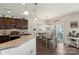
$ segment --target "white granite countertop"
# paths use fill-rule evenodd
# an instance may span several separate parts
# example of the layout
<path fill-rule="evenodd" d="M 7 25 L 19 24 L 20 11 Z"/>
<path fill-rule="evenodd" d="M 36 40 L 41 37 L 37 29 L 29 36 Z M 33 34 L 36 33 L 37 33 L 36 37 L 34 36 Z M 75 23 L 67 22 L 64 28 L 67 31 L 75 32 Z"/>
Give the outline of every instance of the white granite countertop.
<path fill-rule="evenodd" d="M 35 37 L 35 34 L 30 34 L 32 35 L 24 35 L 17 39 L 10 41 L 0 44 L 0 50 L 11 48 L 19 46 L 28 41 Z"/>

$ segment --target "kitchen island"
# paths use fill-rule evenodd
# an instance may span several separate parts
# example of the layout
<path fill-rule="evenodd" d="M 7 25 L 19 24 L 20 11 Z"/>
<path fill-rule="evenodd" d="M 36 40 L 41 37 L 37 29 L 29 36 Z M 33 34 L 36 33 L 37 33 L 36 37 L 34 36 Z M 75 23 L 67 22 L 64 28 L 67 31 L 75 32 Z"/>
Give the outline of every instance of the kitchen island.
<path fill-rule="evenodd" d="M 35 34 L 31 34 L 29 35 L 22 35 L 20 38 L 10 41 L 0 44 L 0 54 L 3 55 L 32 55 L 36 54 L 36 35 Z"/>

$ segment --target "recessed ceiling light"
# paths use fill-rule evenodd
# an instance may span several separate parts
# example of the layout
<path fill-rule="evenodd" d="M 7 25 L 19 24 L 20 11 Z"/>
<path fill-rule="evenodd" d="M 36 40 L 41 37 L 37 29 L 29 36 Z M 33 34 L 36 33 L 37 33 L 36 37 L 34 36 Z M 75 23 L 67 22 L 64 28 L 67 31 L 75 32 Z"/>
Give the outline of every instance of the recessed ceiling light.
<path fill-rule="evenodd" d="M 23 13 L 26 15 L 29 15 L 28 11 L 27 10 Z"/>
<path fill-rule="evenodd" d="M 27 3 L 22 3 L 22 5 L 25 5 Z"/>
<path fill-rule="evenodd" d="M 39 20 L 36 18 L 34 18 L 34 20 Z"/>
<path fill-rule="evenodd" d="M 7 13 L 11 13 L 10 9 L 9 11 L 8 9 Z"/>
<path fill-rule="evenodd" d="M 32 22 L 35 23 L 35 21 Z"/>

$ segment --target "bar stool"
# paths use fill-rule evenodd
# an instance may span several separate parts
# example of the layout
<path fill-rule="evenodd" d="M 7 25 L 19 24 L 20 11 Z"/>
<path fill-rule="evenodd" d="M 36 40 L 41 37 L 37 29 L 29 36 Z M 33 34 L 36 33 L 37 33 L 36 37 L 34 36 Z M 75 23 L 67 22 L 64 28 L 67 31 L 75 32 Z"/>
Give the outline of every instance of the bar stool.
<path fill-rule="evenodd" d="M 51 36 L 47 33 L 42 36 L 44 36 L 43 40 L 45 43 L 45 47 L 48 48 L 48 41 L 50 40 Z"/>
<path fill-rule="evenodd" d="M 50 40 L 48 41 L 49 43 L 48 42 L 49 48 L 54 48 L 54 40 Z"/>
<path fill-rule="evenodd" d="M 48 42 L 49 48 L 56 48 L 57 46 L 57 42 L 55 37 L 52 37 Z"/>

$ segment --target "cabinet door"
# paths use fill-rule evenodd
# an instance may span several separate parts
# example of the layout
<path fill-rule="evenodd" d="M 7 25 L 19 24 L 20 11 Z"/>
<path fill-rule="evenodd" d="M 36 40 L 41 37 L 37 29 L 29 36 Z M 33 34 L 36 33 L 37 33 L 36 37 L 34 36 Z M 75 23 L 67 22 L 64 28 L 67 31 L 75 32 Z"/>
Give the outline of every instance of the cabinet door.
<path fill-rule="evenodd" d="M 28 20 L 25 20 L 24 23 L 25 29 L 28 29 Z"/>
<path fill-rule="evenodd" d="M 0 19 L 0 29 L 4 28 L 3 23 L 3 19 L 1 17 Z"/>
<path fill-rule="evenodd" d="M 16 19 L 17 28 L 22 29 L 27 29 L 28 27 L 28 21 L 24 19 L 18 19 L 17 21 Z"/>
<path fill-rule="evenodd" d="M 27 29 L 28 27 L 28 21 L 24 19 L 20 20 L 20 28 L 23 29 Z"/>
<path fill-rule="evenodd" d="M 19 29 L 20 27 L 20 20 L 18 19 L 15 20 L 16 28 Z"/>
<path fill-rule="evenodd" d="M 9 36 L 7 35 L 2 35 L 4 36 L 0 36 L 0 43 L 4 43 L 9 41 Z"/>
<path fill-rule="evenodd" d="M 11 25 L 11 27 L 12 29 L 16 28 L 16 24 L 15 19 L 11 19 L 10 23 Z"/>
<path fill-rule="evenodd" d="M 6 29 L 9 29 L 11 27 L 10 20 L 12 19 L 8 18 L 3 18 L 3 24 Z"/>

